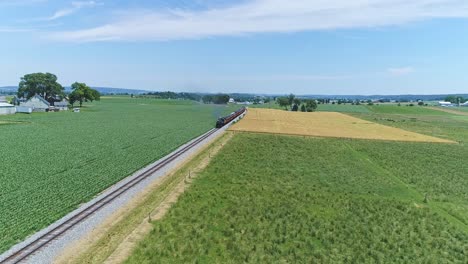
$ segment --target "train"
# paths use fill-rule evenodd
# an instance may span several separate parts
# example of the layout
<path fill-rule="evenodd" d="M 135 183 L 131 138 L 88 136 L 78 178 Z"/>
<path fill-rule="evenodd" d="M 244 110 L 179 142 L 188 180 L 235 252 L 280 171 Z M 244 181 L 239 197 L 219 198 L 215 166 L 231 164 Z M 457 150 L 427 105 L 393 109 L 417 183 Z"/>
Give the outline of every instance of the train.
<path fill-rule="evenodd" d="M 218 118 L 217 122 L 216 123 L 216 128 L 221 128 L 236 118 L 245 113 L 246 109 L 245 107 L 242 108 L 234 112 L 227 116 Z"/>

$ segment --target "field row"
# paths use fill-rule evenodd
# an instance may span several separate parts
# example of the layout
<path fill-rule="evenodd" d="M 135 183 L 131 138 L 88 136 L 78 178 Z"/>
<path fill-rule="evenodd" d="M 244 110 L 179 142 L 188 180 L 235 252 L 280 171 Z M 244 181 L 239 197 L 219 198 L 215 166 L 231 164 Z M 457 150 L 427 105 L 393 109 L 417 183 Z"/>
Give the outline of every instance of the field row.
<path fill-rule="evenodd" d="M 2 121 L 21 121 L 21 124 L 2 125 L 0 136 L 2 140 L 0 155 L 0 180 L 2 185 L 0 195 L 0 252 L 58 219 L 106 188 L 137 170 L 172 151 L 182 144 L 212 128 L 218 115 L 231 112 L 231 108 L 203 105 L 185 101 L 167 101 L 151 100 L 141 101 L 124 98 L 114 98 L 90 105 L 80 113 L 62 112 L 2 117 Z"/>
<path fill-rule="evenodd" d="M 453 217 L 440 212 L 440 201 L 459 209 L 468 204 L 468 199 L 463 186 L 468 186 L 468 179 L 465 175 L 441 173 L 442 169 L 468 171 L 458 162 L 448 162 L 450 158 L 468 154 L 464 147 L 454 145 L 368 141 L 363 140 L 324 139 L 238 133 L 174 206 L 163 220 L 154 222 L 154 229 L 127 262 L 133 263 L 200 262 L 302 262 L 334 263 L 365 262 L 425 262 L 430 263 L 453 262 L 464 262 L 468 253 L 468 229 Z M 439 161 L 437 153 L 445 153 L 454 150 L 458 152 Z M 468 221 L 467 212 L 455 209 L 461 220 Z M 428 203 L 424 202 L 426 192 L 430 194 Z"/>

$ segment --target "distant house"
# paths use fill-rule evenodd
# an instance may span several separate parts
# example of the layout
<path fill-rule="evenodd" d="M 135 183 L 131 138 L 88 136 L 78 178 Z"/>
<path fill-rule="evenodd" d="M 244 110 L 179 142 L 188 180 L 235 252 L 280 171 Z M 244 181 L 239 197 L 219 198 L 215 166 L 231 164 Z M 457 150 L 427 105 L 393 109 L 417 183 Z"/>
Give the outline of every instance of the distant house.
<path fill-rule="evenodd" d="M 468 107 L 468 100 L 467 102 L 460 104 L 460 106 L 464 107 Z"/>
<path fill-rule="evenodd" d="M 0 115 L 16 114 L 16 110 L 15 106 L 4 102 L 0 102 Z"/>
<path fill-rule="evenodd" d="M 441 101 L 437 103 L 440 105 L 438 106 L 450 107 L 448 106 L 453 106 L 453 104 L 451 102 Z"/>
<path fill-rule="evenodd" d="M 0 96 L 0 103 L 7 103 L 7 101 L 5 97 L 6 96 Z"/>
<path fill-rule="evenodd" d="M 20 102 L 20 106 L 23 107 L 27 107 L 32 108 L 32 111 L 35 112 L 44 112 L 49 109 L 50 105 L 50 103 L 40 96 L 38 95 L 36 95 L 34 96 L 25 102 Z"/>
<path fill-rule="evenodd" d="M 230 98 L 229 101 L 229 103 L 235 103 L 235 102 L 234 98 Z"/>
<path fill-rule="evenodd" d="M 64 111 L 68 110 L 68 108 L 69 102 L 65 99 L 64 99 L 61 101 L 55 102 L 53 103 L 56 110 L 57 109 L 60 111 Z"/>

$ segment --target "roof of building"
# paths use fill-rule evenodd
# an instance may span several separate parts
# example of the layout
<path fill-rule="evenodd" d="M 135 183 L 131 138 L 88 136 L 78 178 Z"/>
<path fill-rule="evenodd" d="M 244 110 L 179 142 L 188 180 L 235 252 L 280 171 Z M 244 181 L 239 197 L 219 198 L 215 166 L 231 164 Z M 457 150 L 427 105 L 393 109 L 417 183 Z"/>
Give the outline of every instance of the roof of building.
<path fill-rule="evenodd" d="M 34 97 L 37 98 L 44 103 L 50 106 L 50 103 L 42 97 L 41 96 L 36 94 Z"/>
<path fill-rule="evenodd" d="M 66 101 L 61 101 L 60 102 L 56 102 L 55 101 L 54 106 L 68 106 L 68 102 Z"/>
<path fill-rule="evenodd" d="M 0 102 L 0 107 L 13 107 L 15 106 L 7 103 L 1 102 Z"/>

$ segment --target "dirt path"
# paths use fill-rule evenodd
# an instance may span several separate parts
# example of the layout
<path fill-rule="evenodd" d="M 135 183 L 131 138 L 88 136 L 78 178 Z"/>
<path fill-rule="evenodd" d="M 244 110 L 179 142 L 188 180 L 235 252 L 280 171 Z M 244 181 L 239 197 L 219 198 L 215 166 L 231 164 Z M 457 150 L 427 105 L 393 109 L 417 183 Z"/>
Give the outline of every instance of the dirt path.
<path fill-rule="evenodd" d="M 68 248 L 66 252 L 56 259 L 55 263 L 122 263 L 129 257 L 133 250 L 138 244 L 152 229 L 151 221 L 156 221 L 162 218 L 176 201 L 181 194 L 191 185 L 192 181 L 209 163 L 212 158 L 233 136 L 233 132 L 227 132 L 206 148 L 195 154 L 187 160 L 190 160 L 169 174 L 156 181 L 137 197 L 132 200 L 129 205 L 122 209 L 104 222 L 101 226 L 92 232 L 85 238 Z"/>
<path fill-rule="evenodd" d="M 468 116 L 468 112 L 459 111 L 455 109 L 446 108 L 440 107 L 427 107 L 430 109 L 436 110 L 449 113 L 455 114 L 459 115 Z"/>

